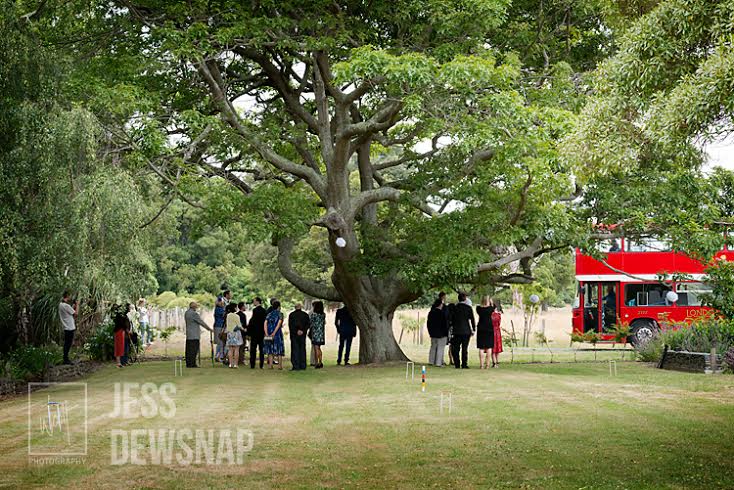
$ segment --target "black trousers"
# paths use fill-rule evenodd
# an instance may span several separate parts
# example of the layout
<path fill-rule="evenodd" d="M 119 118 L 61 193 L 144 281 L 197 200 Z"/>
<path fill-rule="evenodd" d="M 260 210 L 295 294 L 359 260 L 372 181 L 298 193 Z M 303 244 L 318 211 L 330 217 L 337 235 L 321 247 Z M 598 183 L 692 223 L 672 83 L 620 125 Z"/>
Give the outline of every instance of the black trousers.
<path fill-rule="evenodd" d="M 456 368 L 465 367 L 468 365 L 468 347 L 471 336 L 469 335 L 453 335 L 451 342 L 451 348 L 453 361 Z M 459 352 L 461 348 L 461 363 L 460 365 Z"/>
<path fill-rule="evenodd" d="M 341 364 L 343 350 L 345 350 L 344 357 L 344 361 L 345 363 L 349 362 L 350 353 L 353 337 L 350 336 L 346 337 L 340 335 L 340 340 L 338 352 L 338 358 L 337 362 Z"/>
<path fill-rule="evenodd" d="M 63 363 L 70 363 L 69 354 L 70 350 L 72 346 L 75 334 L 75 330 L 64 330 L 64 334 L 63 357 Z"/>
<path fill-rule="evenodd" d="M 261 338 L 257 339 L 252 337 L 250 340 L 250 367 L 254 369 L 256 362 L 256 353 L 259 348 L 259 366 L 262 370 L 264 364 L 263 339 Z"/>
<path fill-rule="evenodd" d="M 289 337 L 291 337 L 291 361 L 294 370 L 306 370 L 306 336 L 294 334 Z"/>
<path fill-rule="evenodd" d="M 200 339 L 186 339 L 185 347 L 185 351 L 186 367 L 196 367 L 197 358 L 200 347 Z"/>

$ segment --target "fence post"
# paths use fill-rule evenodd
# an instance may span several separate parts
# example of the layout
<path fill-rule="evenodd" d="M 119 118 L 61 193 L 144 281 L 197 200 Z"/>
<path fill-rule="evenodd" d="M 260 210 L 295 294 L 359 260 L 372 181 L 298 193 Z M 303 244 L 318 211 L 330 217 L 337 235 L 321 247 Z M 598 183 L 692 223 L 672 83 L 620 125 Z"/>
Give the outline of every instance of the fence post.
<path fill-rule="evenodd" d="M 710 356 L 710 362 L 712 373 L 712 374 L 716 374 L 717 368 L 717 364 L 716 347 L 712 347 L 711 349 Z"/>
<path fill-rule="evenodd" d="M 661 358 L 658 364 L 658 368 L 660 369 L 664 368 L 664 366 L 668 350 L 668 346 L 669 345 L 665 344 Z"/>

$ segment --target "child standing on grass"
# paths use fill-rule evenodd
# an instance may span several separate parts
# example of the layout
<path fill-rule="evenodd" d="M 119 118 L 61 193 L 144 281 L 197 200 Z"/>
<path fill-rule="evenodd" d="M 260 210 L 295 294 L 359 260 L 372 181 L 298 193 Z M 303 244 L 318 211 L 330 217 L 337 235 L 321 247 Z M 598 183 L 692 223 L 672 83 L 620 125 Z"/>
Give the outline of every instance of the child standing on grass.
<path fill-rule="evenodd" d="M 240 317 L 236 312 L 237 307 L 235 303 L 231 303 L 226 306 L 226 320 L 227 338 L 226 345 L 229 351 L 229 368 L 238 368 L 239 354 L 239 349 L 243 342 L 242 330 Z"/>

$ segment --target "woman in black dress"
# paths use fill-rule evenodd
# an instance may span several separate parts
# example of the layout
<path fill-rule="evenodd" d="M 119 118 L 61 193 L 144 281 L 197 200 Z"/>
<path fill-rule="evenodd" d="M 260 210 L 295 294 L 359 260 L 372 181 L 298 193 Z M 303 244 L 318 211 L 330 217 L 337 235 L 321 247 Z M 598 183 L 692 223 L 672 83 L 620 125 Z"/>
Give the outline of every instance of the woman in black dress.
<path fill-rule="evenodd" d="M 478 316 L 477 333 L 477 348 L 479 349 L 480 365 L 480 369 L 487 369 L 489 365 L 491 350 L 494 344 L 494 332 L 492 322 L 492 315 L 494 308 L 491 303 L 489 296 L 484 296 L 481 305 L 476 308 Z"/>

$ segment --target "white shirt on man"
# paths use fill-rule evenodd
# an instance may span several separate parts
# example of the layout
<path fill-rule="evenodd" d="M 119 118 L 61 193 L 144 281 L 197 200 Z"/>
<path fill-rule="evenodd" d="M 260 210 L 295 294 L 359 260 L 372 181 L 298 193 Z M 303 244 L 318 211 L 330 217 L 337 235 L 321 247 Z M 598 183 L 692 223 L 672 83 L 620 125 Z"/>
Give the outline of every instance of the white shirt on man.
<path fill-rule="evenodd" d="M 75 312 L 74 308 L 66 302 L 61 302 L 58 307 L 60 319 L 64 330 L 67 331 L 72 331 L 76 330 L 74 316 Z"/>

